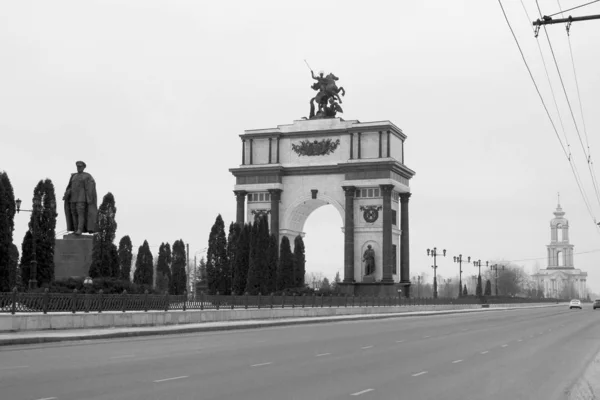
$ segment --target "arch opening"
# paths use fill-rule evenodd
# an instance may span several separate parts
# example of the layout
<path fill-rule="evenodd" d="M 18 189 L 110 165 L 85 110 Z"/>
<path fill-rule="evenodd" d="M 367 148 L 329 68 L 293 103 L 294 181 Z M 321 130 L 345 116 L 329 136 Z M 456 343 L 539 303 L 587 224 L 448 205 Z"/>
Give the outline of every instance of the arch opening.
<path fill-rule="evenodd" d="M 344 263 L 344 243 L 342 210 L 325 200 L 319 199 L 306 199 L 298 203 L 290 212 L 287 228 L 281 233 L 287 235 L 292 244 L 296 235 L 300 234 L 303 238 L 305 249 L 306 268 L 305 283 L 314 289 L 319 289 L 324 277 L 332 284 L 338 272 L 343 281 Z"/>

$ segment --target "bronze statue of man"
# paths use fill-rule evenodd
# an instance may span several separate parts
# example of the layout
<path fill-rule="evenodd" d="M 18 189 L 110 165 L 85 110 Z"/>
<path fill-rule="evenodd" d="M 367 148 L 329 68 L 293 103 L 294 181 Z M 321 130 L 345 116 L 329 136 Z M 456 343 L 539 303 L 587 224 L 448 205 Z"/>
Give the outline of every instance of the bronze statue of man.
<path fill-rule="evenodd" d="M 88 173 L 84 172 L 86 165 L 83 161 L 76 161 L 77 173 L 72 174 L 63 198 L 65 202 L 65 215 L 67 223 L 67 230 L 73 232 L 77 235 L 84 233 L 92 233 L 96 231 L 97 213 L 97 202 L 96 185 L 92 176 Z"/>
<path fill-rule="evenodd" d="M 368 245 L 363 255 L 363 262 L 365 262 L 365 275 L 370 275 L 374 273 L 375 269 L 375 253 L 371 245 Z"/>

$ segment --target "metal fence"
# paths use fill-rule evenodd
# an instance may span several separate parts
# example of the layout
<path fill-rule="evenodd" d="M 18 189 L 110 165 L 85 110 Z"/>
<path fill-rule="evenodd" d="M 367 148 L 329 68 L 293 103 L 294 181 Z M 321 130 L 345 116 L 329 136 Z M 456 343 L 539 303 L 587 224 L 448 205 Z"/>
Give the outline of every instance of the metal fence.
<path fill-rule="evenodd" d="M 207 310 L 232 309 L 316 308 L 331 307 L 373 307 L 466 304 L 556 302 L 556 299 L 542 299 L 511 297 L 479 297 L 471 296 L 456 298 L 419 298 L 336 295 L 264 295 L 210 295 L 202 293 L 195 296 L 189 295 L 126 294 L 105 294 L 101 292 L 96 294 L 68 293 L 26 293 L 14 291 L 0 293 L 0 313 L 22 313 L 75 312 L 134 311 Z"/>

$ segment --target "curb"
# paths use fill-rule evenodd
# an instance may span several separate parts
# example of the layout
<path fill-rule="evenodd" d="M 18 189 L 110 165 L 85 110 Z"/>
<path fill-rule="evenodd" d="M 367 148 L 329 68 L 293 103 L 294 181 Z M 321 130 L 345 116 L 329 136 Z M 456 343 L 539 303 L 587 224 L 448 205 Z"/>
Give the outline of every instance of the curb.
<path fill-rule="evenodd" d="M 107 333 L 55 336 L 46 336 L 42 330 L 39 336 L 0 339 L 0 347 L 5 346 L 29 344 L 54 343 L 58 342 L 126 338 L 148 336 L 159 336 L 163 335 L 236 330 L 311 324 L 334 322 L 354 321 L 411 317 L 422 317 L 452 314 L 463 314 L 496 311 L 507 311 L 521 309 L 556 307 L 556 305 L 546 306 L 505 307 L 473 309 L 462 309 L 431 311 L 412 311 L 400 313 L 354 315 L 330 317 L 311 317 L 304 319 L 286 319 L 271 321 L 258 321 L 254 323 L 245 323 L 211 326 L 187 326 L 183 325 L 174 329 L 172 325 L 159 328 L 154 327 L 147 330 L 136 330 L 133 326 L 130 331 L 109 332 L 107 327 Z M 49 331 L 53 333 L 57 331 Z"/>
<path fill-rule="evenodd" d="M 567 400 L 595 400 L 599 398 L 600 394 L 600 351 L 593 358 L 586 368 L 581 377 L 576 381 L 574 385 L 567 390 Z"/>

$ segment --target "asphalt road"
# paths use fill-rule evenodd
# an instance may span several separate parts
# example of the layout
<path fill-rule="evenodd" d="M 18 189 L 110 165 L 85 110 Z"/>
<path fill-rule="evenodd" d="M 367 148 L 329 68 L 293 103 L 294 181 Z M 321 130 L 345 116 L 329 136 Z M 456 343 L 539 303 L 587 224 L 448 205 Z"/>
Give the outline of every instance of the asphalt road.
<path fill-rule="evenodd" d="M 566 390 L 579 376 L 587 364 L 600 349 L 600 313 L 586 304 L 583 311 L 569 310 L 565 307 L 486 312 L 463 315 L 408 317 L 370 321 L 358 321 L 234 331 L 38 345 L 0 347 L 0 398 L 8 400 L 157 399 L 172 400 L 211 399 L 233 400 L 306 399 L 461 399 L 563 399 Z"/>

